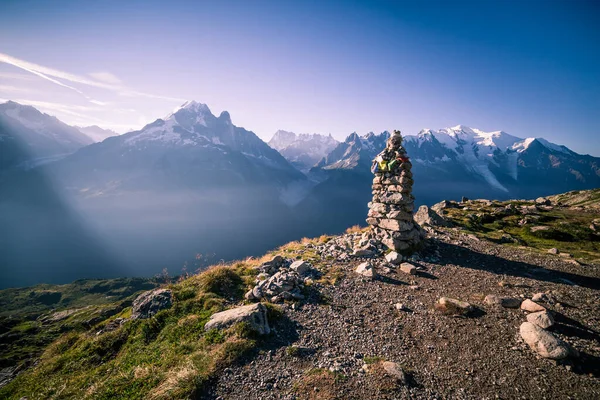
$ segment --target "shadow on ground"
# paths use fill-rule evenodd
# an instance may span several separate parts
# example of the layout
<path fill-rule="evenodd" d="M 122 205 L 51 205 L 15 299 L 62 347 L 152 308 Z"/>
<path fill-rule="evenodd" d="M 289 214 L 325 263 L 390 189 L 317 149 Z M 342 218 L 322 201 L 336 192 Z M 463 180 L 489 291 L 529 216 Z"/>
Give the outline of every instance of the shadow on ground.
<path fill-rule="evenodd" d="M 548 282 L 566 284 L 576 285 L 596 290 L 600 289 L 600 279 L 598 278 L 550 269 L 523 262 L 510 260 L 492 255 L 480 253 L 467 248 L 446 243 L 441 242 L 437 244 L 443 259 L 448 264 L 452 264 L 461 267 L 491 272 L 497 274 Z"/>

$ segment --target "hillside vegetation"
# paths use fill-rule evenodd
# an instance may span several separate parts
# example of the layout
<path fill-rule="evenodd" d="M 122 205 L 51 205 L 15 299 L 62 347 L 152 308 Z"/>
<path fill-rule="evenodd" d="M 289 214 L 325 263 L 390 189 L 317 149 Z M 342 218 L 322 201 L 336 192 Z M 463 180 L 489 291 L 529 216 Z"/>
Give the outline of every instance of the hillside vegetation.
<path fill-rule="evenodd" d="M 516 200 L 505 201 L 469 200 L 461 203 L 447 202 L 439 212 L 456 226 L 487 240 L 515 246 L 524 246 L 546 252 L 555 249 L 565 257 L 582 262 L 600 262 L 600 189 L 586 191 L 575 191 L 540 199 L 536 201 Z"/>

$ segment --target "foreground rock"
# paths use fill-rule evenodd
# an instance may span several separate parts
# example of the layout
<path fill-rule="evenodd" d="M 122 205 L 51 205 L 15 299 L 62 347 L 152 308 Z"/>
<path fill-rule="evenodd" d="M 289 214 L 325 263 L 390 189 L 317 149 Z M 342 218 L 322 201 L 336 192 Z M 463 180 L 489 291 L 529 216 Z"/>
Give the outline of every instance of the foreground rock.
<path fill-rule="evenodd" d="M 497 306 L 507 308 L 518 308 L 521 304 L 521 300 L 517 298 L 502 297 L 495 295 L 488 295 L 484 298 L 484 302 L 488 305 L 493 306 Z"/>
<path fill-rule="evenodd" d="M 384 361 L 381 365 L 387 374 L 396 380 L 397 382 L 405 385 L 407 383 L 407 379 L 406 375 L 399 364 L 392 362 L 388 361 Z"/>
<path fill-rule="evenodd" d="M 551 314 L 547 311 L 541 311 L 535 312 L 527 315 L 527 321 L 543 329 L 546 329 L 554 325 L 554 320 Z"/>
<path fill-rule="evenodd" d="M 253 300 L 266 299 L 272 302 L 279 302 L 283 300 L 300 300 L 305 298 L 302 292 L 304 288 L 304 282 L 313 271 L 312 266 L 307 262 L 300 260 L 292 262 L 278 255 L 270 261 L 263 264 L 258 268 L 260 272 L 256 281 L 256 286 L 246 293 L 245 298 L 248 300 Z"/>
<path fill-rule="evenodd" d="M 268 323 L 266 307 L 261 303 L 257 303 L 228 310 L 214 314 L 210 318 L 210 319 L 205 325 L 205 330 L 216 329 L 223 329 L 235 324 L 243 322 L 248 323 L 252 330 L 260 334 L 270 334 L 270 328 Z"/>
<path fill-rule="evenodd" d="M 576 351 L 567 344 L 549 332 L 529 322 L 523 322 L 520 327 L 520 333 L 522 338 L 529 346 L 533 350 L 541 356 L 541 357 L 558 360 L 566 358 L 571 355 L 575 356 L 577 355 Z"/>
<path fill-rule="evenodd" d="M 475 310 L 473 306 L 467 302 L 462 301 L 455 299 L 445 297 L 441 297 L 435 305 L 435 309 L 444 314 L 449 315 L 465 316 L 469 314 Z"/>
<path fill-rule="evenodd" d="M 415 213 L 414 218 L 415 222 L 422 226 L 429 226 L 433 227 L 440 226 L 444 227 L 446 226 L 450 226 L 449 222 L 441 216 L 434 210 L 425 205 L 419 207 L 418 211 Z"/>
<path fill-rule="evenodd" d="M 546 308 L 540 305 L 529 299 L 525 299 L 521 304 L 520 308 L 525 311 L 532 312 L 537 312 L 544 311 L 547 309 Z"/>
<path fill-rule="evenodd" d="M 409 263 L 405 263 L 407 262 L 400 264 L 400 271 L 404 272 L 404 273 L 412 275 L 416 275 L 417 274 L 417 270 L 415 266 Z"/>
<path fill-rule="evenodd" d="M 148 291 L 143 293 L 136 298 L 132 306 L 132 319 L 146 319 L 153 316 L 163 309 L 169 309 L 172 305 L 172 294 L 171 290 L 165 289 L 155 289 L 157 290 Z"/>
<path fill-rule="evenodd" d="M 356 273 L 365 277 L 369 279 L 374 279 L 377 275 L 371 264 L 367 262 L 366 262 L 359 264 L 355 271 Z"/>

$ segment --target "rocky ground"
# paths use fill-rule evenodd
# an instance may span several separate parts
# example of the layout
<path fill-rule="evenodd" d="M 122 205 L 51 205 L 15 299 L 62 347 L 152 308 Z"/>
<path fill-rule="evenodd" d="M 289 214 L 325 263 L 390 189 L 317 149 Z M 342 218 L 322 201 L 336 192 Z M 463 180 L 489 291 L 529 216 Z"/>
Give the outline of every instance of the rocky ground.
<path fill-rule="evenodd" d="M 344 257 L 329 243 L 296 250 L 298 256 L 314 253 L 332 262 L 318 266 L 325 276 L 334 269 L 338 284 L 314 283 L 308 291 L 309 296 L 305 301 L 283 304 L 284 317 L 273 324 L 273 335 L 258 352 L 224 371 L 200 397 L 208 399 L 360 399 L 432 398 L 471 399 L 505 398 L 542 399 L 591 399 L 600 397 L 600 268 L 593 264 L 576 266 L 563 256 L 552 254 L 540 254 L 527 248 L 509 247 L 487 241 L 453 228 L 430 229 L 427 248 L 410 261 L 418 270 L 416 275 L 406 274 L 385 261 L 383 255 L 368 257 Z M 487 305 L 483 300 L 488 294 L 524 299 L 541 292 L 546 294 L 545 307 L 552 311 L 556 322 L 550 331 L 580 352 L 579 357 L 556 361 L 542 358 L 532 351 L 520 337 L 519 327 L 526 319 L 525 311 Z M 468 301 L 476 310 L 466 317 L 445 316 L 434 309 L 434 304 L 442 296 Z M 366 260 L 371 262 L 379 276 L 373 281 L 354 272 L 358 264 Z M 396 380 L 382 369 L 382 360 L 397 363 L 406 376 Z M 342 249 L 346 243 L 356 239 L 357 234 L 333 239 Z"/>

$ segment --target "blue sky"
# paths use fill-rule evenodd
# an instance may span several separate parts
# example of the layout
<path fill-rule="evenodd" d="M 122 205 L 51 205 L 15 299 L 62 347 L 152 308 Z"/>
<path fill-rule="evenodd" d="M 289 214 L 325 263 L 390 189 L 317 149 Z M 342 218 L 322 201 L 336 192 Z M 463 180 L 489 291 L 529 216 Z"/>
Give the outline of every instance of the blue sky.
<path fill-rule="evenodd" d="M 29 103 L 71 124 L 96 124 L 124 132 L 165 115 L 189 98 L 208 104 L 215 115 L 228 109 L 235 124 L 250 129 L 266 140 L 278 129 L 306 132 L 330 133 L 340 140 L 355 130 L 360 133 L 396 129 L 412 134 L 423 128 L 436 129 L 461 124 L 486 130 L 503 130 L 520 137 L 543 137 L 579 152 L 600 155 L 598 132 L 600 125 L 600 8 L 595 1 L 420 1 L 208 1 L 104 1 L 100 2 L 4 0 L 0 1 L 0 98 Z"/>

